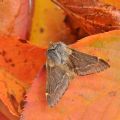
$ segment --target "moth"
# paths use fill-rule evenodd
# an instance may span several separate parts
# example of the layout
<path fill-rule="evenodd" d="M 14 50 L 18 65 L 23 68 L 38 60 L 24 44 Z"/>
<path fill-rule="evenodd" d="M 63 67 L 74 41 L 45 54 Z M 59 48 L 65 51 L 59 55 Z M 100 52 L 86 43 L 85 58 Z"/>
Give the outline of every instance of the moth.
<path fill-rule="evenodd" d="M 69 81 L 75 77 L 77 75 L 83 76 L 95 73 L 97 73 L 106 69 L 110 67 L 110 65 L 105 61 L 95 56 L 89 55 L 85 53 L 79 52 L 75 50 L 68 47 L 68 46 L 61 42 L 57 42 L 57 43 L 50 44 L 50 45 L 47 51 L 47 59 L 46 64 L 47 74 L 46 91 L 46 98 L 49 106 L 52 107 L 57 104 L 60 99 L 63 95 L 67 89 L 69 85 Z"/>

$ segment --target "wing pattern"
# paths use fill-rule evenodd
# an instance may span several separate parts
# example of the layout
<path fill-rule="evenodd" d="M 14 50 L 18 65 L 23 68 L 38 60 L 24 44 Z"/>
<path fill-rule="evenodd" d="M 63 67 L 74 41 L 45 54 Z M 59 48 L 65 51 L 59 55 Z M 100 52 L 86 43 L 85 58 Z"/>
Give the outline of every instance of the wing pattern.
<path fill-rule="evenodd" d="M 79 52 L 75 50 L 72 50 L 72 54 L 69 56 L 70 62 L 71 62 L 73 66 L 71 67 L 73 68 L 75 73 L 79 75 L 86 75 L 96 73 L 104 70 L 108 68 L 109 67 L 110 67 L 108 63 L 101 59 L 95 56 L 92 56 L 85 53 Z"/>
<path fill-rule="evenodd" d="M 59 66 L 51 67 L 48 66 L 48 70 L 47 73 L 48 73 L 47 77 L 48 75 L 47 80 L 46 93 L 47 99 L 49 106 L 54 106 L 56 103 L 57 105 L 57 103 L 64 93 L 68 87 L 70 77 L 69 76 L 65 70 L 64 70 L 60 67 Z"/>

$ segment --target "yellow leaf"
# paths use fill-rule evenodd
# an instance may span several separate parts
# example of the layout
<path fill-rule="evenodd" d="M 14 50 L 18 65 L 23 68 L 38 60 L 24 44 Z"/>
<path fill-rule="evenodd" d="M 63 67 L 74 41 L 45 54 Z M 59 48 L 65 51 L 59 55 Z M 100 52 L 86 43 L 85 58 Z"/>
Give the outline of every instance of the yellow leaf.
<path fill-rule="evenodd" d="M 23 102 L 23 98 L 25 97 L 23 97 L 25 94 L 25 86 L 27 86 L 20 81 L 7 71 L 5 69 L 1 68 L 0 69 L 0 98 L 2 102 L 6 105 L 9 110 L 13 115 L 18 116 L 21 112 L 21 107 L 23 106 L 21 106 Z"/>
<path fill-rule="evenodd" d="M 71 29 L 67 28 L 64 22 L 65 17 L 64 12 L 60 9 L 53 3 L 49 0 L 35 0 L 35 6 L 33 20 L 32 28 L 30 36 L 30 41 L 33 43 L 43 47 L 43 46 L 46 47 L 50 42 L 51 41 L 63 41 L 69 43 L 73 42 L 75 40 L 73 35 L 71 35 L 70 30 Z"/>

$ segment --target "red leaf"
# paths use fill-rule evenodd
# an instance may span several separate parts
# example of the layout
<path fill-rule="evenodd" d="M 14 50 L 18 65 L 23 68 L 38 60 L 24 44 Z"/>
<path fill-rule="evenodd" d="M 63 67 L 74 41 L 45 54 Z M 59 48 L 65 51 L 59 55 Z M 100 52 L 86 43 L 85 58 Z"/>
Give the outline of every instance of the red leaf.
<path fill-rule="evenodd" d="M 28 32 L 30 27 L 30 24 L 31 20 L 30 22 L 31 17 L 30 10 L 31 10 L 29 6 L 29 0 L 4 0 L 0 1 L 0 10 L 1 8 L 0 15 L 0 33 L 7 35 L 11 35 L 18 36 L 22 39 L 26 39 L 27 37 Z"/>
<path fill-rule="evenodd" d="M 30 36 L 28 36 L 30 31 L 31 25 L 32 10 L 32 8 L 30 6 L 30 0 L 20 0 L 20 7 L 19 12 L 16 18 L 15 19 L 13 29 L 11 33 L 12 35 L 16 35 L 20 37 L 22 39 L 26 39 Z"/>
<path fill-rule="evenodd" d="M 67 19 L 67 24 L 74 30 L 72 31 L 76 31 L 79 37 L 78 38 L 86 36 L 88 33 L 88 35 L 100 33 L 112 30 L 119 29 L 120 29 L 120 10 L 116 8 L 111 5 L 106 4 L 98 1 L 99 0 L 51 0 L 55 3 L 62 8 L 69 17 Z M 82 34 L 81 32 L 82 30 Z"/>

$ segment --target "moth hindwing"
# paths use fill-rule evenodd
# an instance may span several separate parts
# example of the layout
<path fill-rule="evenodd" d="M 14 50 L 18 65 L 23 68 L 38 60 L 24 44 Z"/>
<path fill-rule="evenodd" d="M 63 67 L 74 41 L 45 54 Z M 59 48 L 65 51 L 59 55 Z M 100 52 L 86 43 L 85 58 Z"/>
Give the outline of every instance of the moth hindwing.
<path fill-rule="evenodd" d="M 65 44 L 61 42 L 57 42 L 50 45 L 47 52 L 47 60 L 46 64 L 47 74 L 46 93 L 46 97 L 47 99 L 48 105 L 52 107 L 52 106 L 56 105 L 68 87 L 69 83 L 69 79 L 70 80 L 76 75 L 86 75 L 96 73 L 104 70 L 110 67 L 108 63 L 103 60 L 96 57 L 97 56 L 93 56 L 80 52 L 79 52 L 73 49 L 68 48 Z"/>

